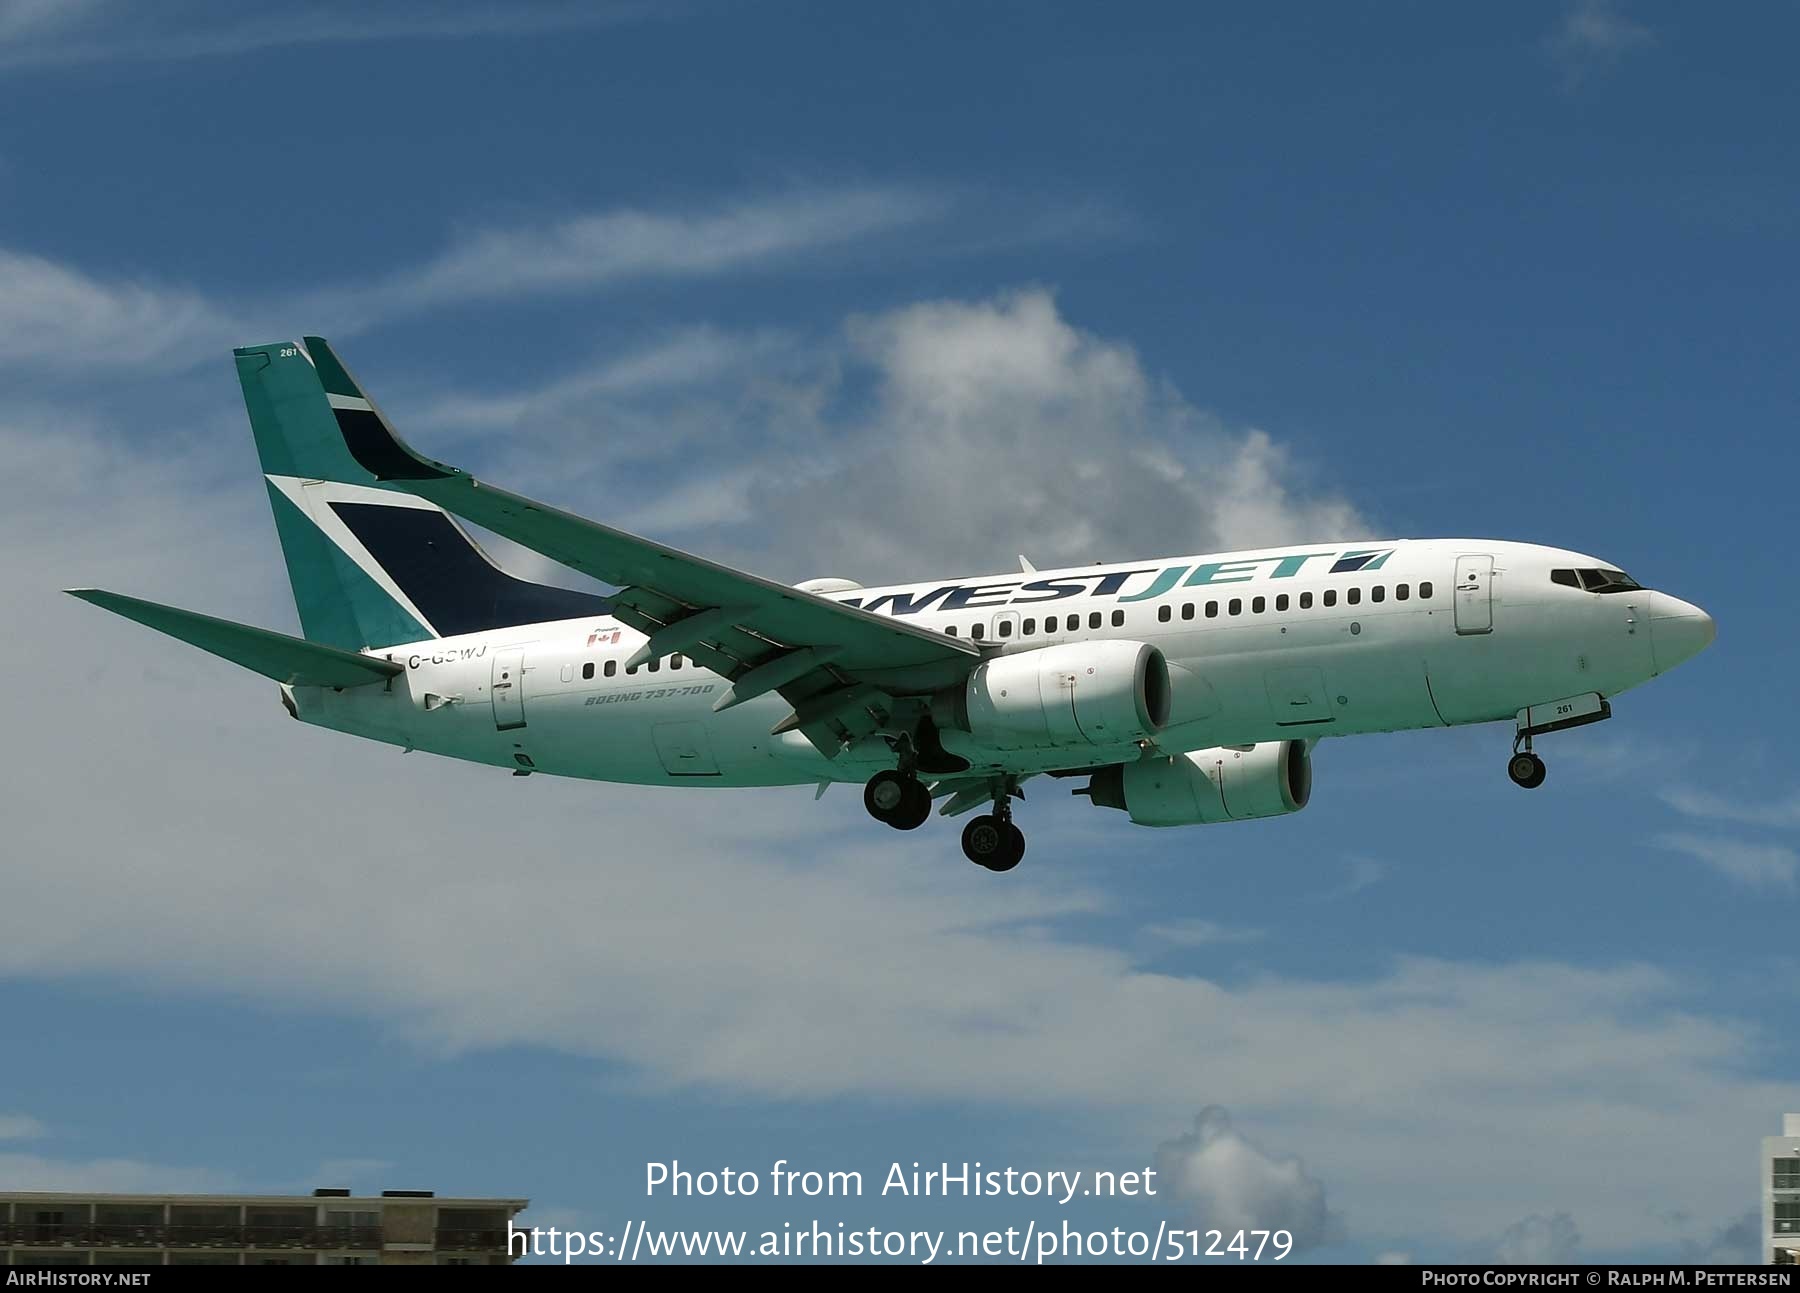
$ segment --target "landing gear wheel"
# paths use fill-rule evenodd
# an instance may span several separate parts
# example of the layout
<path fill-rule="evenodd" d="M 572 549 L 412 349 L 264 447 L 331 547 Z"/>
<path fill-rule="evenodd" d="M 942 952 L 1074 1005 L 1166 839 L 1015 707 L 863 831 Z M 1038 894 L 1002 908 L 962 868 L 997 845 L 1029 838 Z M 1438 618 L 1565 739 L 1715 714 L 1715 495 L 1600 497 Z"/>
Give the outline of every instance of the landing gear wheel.
<path fill-rule="evenodd" d="M 893 770 L 884 770 L 871 777 L 865 786 L 864 797 L 865 809 L 877 820 L 897 829 L 912 830 L 922 824 L 930 816 L 931 802 L 930 792 L 918 779 Z"/>
<path fill-rule="evenodd" d="M 1515 784 L 1527 789 L 1536 788 L 1543 784 L 1547 775 L 1547 769 L 1542 759 L 1530 751 L 1514 753 L 1508 764 L 1508 775 Z"/>
<path fill-rule="evenodd" d="M 912 830 L 922 825 L 930 816 L 932 807 L 931 791 L 917 778 L 906 778 L 906 793 L 899 809 L 893 812 L 887 820 L 887 824 L 898 830 Z"/>
<path fill-rule="evenodd" d="M 1009 821 L 992 815 L 982 815 L 971 820 L 962 833 L 962 847 L 969 860 L 991 871 L 1006 872 L 1017 866 L 1025 851 L 1025 841 L 1022 832 Z"/>

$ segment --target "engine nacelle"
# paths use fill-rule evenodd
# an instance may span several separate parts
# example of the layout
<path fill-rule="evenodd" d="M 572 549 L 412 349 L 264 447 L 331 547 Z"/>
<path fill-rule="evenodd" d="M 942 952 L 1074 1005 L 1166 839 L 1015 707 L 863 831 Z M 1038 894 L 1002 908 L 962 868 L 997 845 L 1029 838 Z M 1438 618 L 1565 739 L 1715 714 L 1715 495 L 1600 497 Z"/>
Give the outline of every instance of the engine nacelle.
<path fill-rule="evenodd" d="M 932 717 L 939 727 L 965 732 L 984 745 L 1002 749 L 1113 745 L 1152 737 L 1166 725 L 1170 711 L 1169 670 L 1160 649 L 1139 641 L 1111 640 L 1057 645 L 995 657 L 976 667 L 963 687 L 938 695 L 932 702 Z"/>
<path fill-rule="evenodd" d="M 1157 827 L 1202 824 L 1267 817 L 1299 811 L 1309 802 L 1312 780 L 1310 756 L 1304 741 L 1290 740 L 1244 746 L 1216 747 L 1178 755 L 1157 757 L 1107 767 L 1094 773 L 1085 792 L 1095 805 L 1126 810 L 1134 823 Z"/>

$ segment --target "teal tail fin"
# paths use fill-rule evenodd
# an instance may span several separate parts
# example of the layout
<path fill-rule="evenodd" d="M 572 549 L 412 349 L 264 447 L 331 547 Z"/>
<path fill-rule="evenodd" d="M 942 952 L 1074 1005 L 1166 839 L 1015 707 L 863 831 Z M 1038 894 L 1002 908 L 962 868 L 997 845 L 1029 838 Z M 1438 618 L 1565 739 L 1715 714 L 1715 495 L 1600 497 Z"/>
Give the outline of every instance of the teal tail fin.
<path fill-rule="evenodd" d="M 308 338 L 235 350 L 237 368 L 303 630 L 308 640 L 354 651 L 532 623 L 605 615 L 611 607 L 603 597 L 523 581 L 501 570 L 454 520 L 435 504 L 405 491 L 406 481 L 437 473 L 437 464 L 402 451 L 398 436 L 323 338 Z"/>

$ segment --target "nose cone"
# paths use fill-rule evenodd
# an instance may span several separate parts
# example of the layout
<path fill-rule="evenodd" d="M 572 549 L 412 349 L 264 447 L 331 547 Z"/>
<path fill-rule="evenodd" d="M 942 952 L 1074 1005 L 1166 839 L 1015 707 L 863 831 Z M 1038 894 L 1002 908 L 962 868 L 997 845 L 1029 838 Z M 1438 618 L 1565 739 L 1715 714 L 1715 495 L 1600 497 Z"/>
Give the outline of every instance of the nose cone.
<path fill-rule="evenodd" d="M 1666 671 L 1694 657 L 1712 643 L 1716 634 L 1716 626 L 1711 616 L 1696 605 L 1657 591 L 1651 597 L 1651 631 L 1652 653 L 1659 673 Z"/>

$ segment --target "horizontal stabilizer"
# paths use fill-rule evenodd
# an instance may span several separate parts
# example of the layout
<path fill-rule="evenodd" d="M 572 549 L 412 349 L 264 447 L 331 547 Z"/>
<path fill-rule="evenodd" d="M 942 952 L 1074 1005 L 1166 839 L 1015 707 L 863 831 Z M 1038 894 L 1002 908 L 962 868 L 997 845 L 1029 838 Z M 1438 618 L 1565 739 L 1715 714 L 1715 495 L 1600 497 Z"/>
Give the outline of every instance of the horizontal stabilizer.
<path fill-rule="evenodd" d="M 384 681 L 404 671 L 399 664 L 275 632 L 97 589 L 70 589 L 69 594 L 282 683 L 343 688 Z"/>

